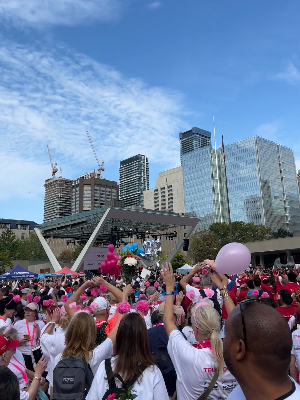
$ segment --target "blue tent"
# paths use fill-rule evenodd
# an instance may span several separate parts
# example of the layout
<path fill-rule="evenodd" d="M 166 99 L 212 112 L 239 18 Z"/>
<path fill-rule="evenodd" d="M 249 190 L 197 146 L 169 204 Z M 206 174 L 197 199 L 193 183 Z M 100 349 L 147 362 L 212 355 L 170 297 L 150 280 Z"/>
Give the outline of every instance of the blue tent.
<path fill-rule="evenodd" d="M 26 270 L 19 265 L 18 265 L 14 267 L 14 268 L 7 272 L 2 275 L 0 275 L 0 279 L 20 280 L 22 279 L 37 278 L 39 274 L 31 272 L 27 270 Z"/>

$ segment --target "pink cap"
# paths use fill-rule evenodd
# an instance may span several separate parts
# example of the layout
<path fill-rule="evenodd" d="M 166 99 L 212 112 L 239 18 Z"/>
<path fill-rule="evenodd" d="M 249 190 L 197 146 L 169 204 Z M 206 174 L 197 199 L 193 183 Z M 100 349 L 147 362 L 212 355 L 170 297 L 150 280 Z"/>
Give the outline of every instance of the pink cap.
<path fill-rule="evenodd" d="M 198 277 L 193 277 L 193 283 L 200 283 L 200 278 Z"/>

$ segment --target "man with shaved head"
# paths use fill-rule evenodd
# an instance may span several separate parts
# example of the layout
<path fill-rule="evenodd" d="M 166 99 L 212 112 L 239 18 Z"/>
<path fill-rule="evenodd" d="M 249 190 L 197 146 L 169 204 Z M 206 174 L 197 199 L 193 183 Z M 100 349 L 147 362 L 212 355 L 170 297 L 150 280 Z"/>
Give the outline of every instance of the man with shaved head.
<path fill-rule="evenodd" d="M 226 324 L 226 335 L 224 341 L 224 359 L 227 367 L 237 380 L 239 384 L 228 397 L 229 400 L 300 400 L 300 386 L 292 379 L 288 375 L 289 367 L 291 359 L 292 341 L 291 333 L 288 325 L 282 315 L 272 308 L 254 300 L 246 300 L 233 309 L 228 318 Z"/>

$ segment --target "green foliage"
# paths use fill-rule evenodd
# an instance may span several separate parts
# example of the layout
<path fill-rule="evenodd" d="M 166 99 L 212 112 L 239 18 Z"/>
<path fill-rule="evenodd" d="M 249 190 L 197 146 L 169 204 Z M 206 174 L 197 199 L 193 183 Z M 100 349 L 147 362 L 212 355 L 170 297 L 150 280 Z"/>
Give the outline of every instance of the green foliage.
<path fill-rule="evenodd" d="M 293 237 L 293 234 L 290 232 L 284 229 L 281 228 L 277 230 L 278 231 L 273 232 L 274 238 L 278 238 Z"/>
<path fill-rule="evenodd" d="M 6 273 L 5 272 L 7 267 L 9 269 L 13 268 L 13 264 L 9 255 L 9 252 L 0 252 L 0 274 Z"/>
<path fill-rule="evenodd" d="M 73 253 L 71 250 L 66 249 L 65 251 L 64 249 L 58 257 L 58 260 L 60 261 L 67 262 L 65 263 L 70 262 L 72 261 L 72 257 Z"/>
<path fill-rule="evenodd" d="M 257 225 L 253 223 L 246 223 L 242 221 L 236 221 L 232 223 L 232 241 L 235 242 L 244 243 L 256 241 L 261 241 L 270 239 L 273 237 L 273 233 L 270 228 L 268 228 L 261 224 Z M 229 224 L 225 223 L 215 223 L 210 226 L 209 230 L 218 236 L 220 241 L 221 247 L 230 242 Z"/>
<path fill-rule="evenodd" d="M 17 249 L 18 251 L 18 245 L 19 241 L 13 231 L 9 229 L 6 229 L 1 233 L 0 238 L 0 252 L 7 252 L 11 260 L 12 259 L 16 259 Z"/>
<path fill-rule="evenodd" d="M 16 258 L 14 259 L 27 260 L 48 260 L 47 254 L 46 253 L 35 232 L 31 232 L 29 238 L 24 240 L 18 239 L 18 248 L 16 254 Z"/>
<path fill-rule="evenodd" d="M 213 232 L 208 230 L 206 231 L 199 231 L 195 232 L 191 238 L 188 252 L 188 256 L 194 263 L 208 259 L 215 259 L 221 247 L 221 242 L 219 237 Z"/>
<path fill-rule="evenodd" d="M 84 246 L 85 245 L 76 245 L 72 253 L 72 259 L 75 260 L 77 259 L 82 250 Z"/>
<path fill-rule="evenodd" d="M 186 261 L 184 256 L 182 252 L 180 250 L 177 255 L 174 258 L 172 262 L 172 266 L 174 270 L 175 270 L 182 267 L 182 266 L 186 264 Z"/>

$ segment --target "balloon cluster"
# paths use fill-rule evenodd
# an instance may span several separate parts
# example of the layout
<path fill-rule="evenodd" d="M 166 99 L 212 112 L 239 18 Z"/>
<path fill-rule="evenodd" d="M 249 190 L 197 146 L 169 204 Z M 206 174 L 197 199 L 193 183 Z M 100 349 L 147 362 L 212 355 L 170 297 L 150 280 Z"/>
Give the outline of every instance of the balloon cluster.
<path fill-rule="evenodd" d="M 114 245 L 112 244 L 108 245 L 108 247 L 109 251 L 104 261 L 104 262 L 101 263 L 101 269 L 103 274 L 108 274 L 112 276 L 118 276 L 120 275 L 120 271 L 122 267 L 118 265 L 117 264 L 119 260 L 119 255 L 113 254 L 115 249 Z"/>
<path fill-rule="evenodd" d="M 130 253 L 134 252 L 137 256 L 144 256 L 145 252 L 144 248 L 139 248 L 137 243 L 132 243 L 134 244 L 127 244 L 124 248 L 123 246 L 122 252 L 124 252 L 128 251 Z"/>

